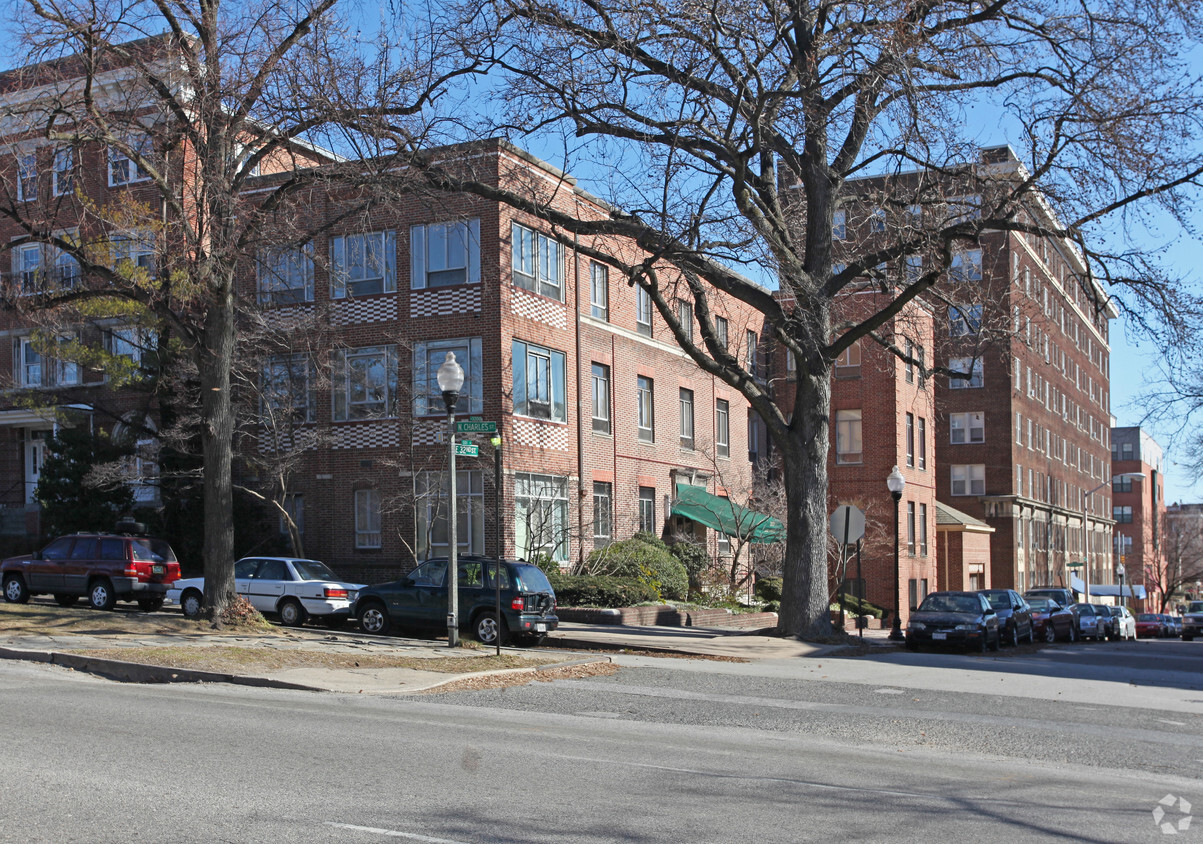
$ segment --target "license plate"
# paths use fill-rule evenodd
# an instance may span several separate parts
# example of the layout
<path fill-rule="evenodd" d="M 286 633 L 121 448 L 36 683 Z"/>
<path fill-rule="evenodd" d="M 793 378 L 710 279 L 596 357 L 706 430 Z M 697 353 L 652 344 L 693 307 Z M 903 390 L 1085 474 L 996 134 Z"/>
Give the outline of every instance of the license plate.
<path fill-rule="evenodd" d="M 933 640 L 946 640 L 947 634 L 943 632 L 936 632 L 932 634 Z"/>
<path fill-rule="evenodd" d="M 154 564 L 151 568 L 152 574 L 159 575 L 165 574 L 166 570 L 166 566 L 161 564 Z"/>
<path fill-rule="evenodd" d="M 535 632 L 546 632 L 547 627 L 546 623 L 542 622 L 537 622 L 535 625 Z"/>

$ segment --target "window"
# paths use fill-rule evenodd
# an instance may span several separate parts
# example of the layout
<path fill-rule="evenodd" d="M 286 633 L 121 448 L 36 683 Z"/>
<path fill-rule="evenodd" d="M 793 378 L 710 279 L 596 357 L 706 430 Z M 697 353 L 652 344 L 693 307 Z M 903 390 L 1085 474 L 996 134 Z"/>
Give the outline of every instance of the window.
<path fill-rule="evenodd" d="M 16 192 L 18 201 L 36 201 L 38 192 L 37 169 L 37 156 L 33 152 L 19 157 L 17 161 L 17 175 Z"/>
<path fill-rule="evenodd" d="M 287 415 L 288 420 L 296 423 L 316 421 L 316 408 L 314 392 L 315 372 L 310 360 L 303 354 L 272 356 L 264 366 L 261 381 L 261 411 L 267 423 L 285 421 L 280 417 Z"/>
<path fill-rule="evenodd" d="M 746 333 L 746 359 L 745 363 L 747 371 L 751 374 L 753 378 L 758 378 L 758 338 L 755 332 L 748 330 Z"/>
<path fill-rule="evenodd" d="M 759 446 L 761 439 L 761 429 L 764 423 L 755 411 L 748 407 L 746 428 L 747 432 L 748 450 L 749 463 L 758 464 L 761 458 L 761 452 Z"/>
<path fill-rule="evenodd" d="M 639 531 L 649 533 L 653 535 L 659 535 L 655 512 L 655 488 L 640 486 L 638 492 Z"/>
<path fill-rule="evenodd" d="M 644 288 L 636 286 L 636 330 L 640 335 L 652 337 L 652 303 L 650 295 Z"/>
<path fill-rule="evenodd" d="M 305 532 L 304 523 L 304 496 L 300 494 L 286 494 L 282 502 L 284 511 L 296 527 L 297 534 L 303 537 Z M 279 517 L 279 523 L 278 532 L 282 535 L 289 535 L 288 520 L 282 512 Z"/>
<path fill-rule="evenodd" d="M 517 557 L 532 560 L 539 555 L 545 555 L 558 563 L 568 560 L 568 479 L 564 477 L 527 473 L 515 473 L 515 534 Z"/>
<path fill-rule="evenodd" d="M 638 440 L 649 442 L 654 442 L 654 412 L 653 379 L 643 376 L 638 376 L 636 388 Z"/>
<path fill-rule="evenodd" d="M 42 359 L 40 354 L 35 348 L 31 338 L 20 338 L 17 342 L 17 357 L 19 361 L 18 377 L 20 386 L 27 387 L 42 387 Z"/>
<path fill-rule="evenodd" d="M 983 386 L 983 360 L 972 358 L 952 358 L 949 363 L 949 367 L 952 373 L 962 373 L 949 375 L 949 389 L 979 388 Z"/>
<path fill-rule="evenodd" d="M 1113 506 L 1113 518 L 1115 522 L 1125 524 L 1132 523 L 1133 519 L 1133 506 L 1125 505 L 1123 506 Z"/>
<path fill-rule="evenodd" d="M 564 353 L 516 340 L 512 343 L 513 367 L 513 412 L 518 415 L 560 422 L 566 421 L 565 384 L 566 361 Z"/>
<path fill-rule="evenodd" d="M 915 418 L 914 414 L 907 412 L 905 418 L 906 465 L 912 468 L 915 464 Z"/>
<path fill-rule="evenodd" d="M 511 248 L 514 285 L 563 302 L 563 273 L 562 246 L 556 241 L 517 223 L 513 223 Z"/>
<path fill-rule="evenodd" d="M 448 499 L 448 473 L 444 472 L 419 472 L 417 479 L 418 502 L 415 510 L 418 532 L 418 559 L 449 554 Z M 484 553 L 485 523 L 483 473 L 478 470 L 456 470 L 456 499 L 457 521 L 456 531 L 457 553 L 480 554 Z"/>
<path fill-rule="evenodd" d="M 610 368 L 604 364 L 592 363 L 592 423 L 593 431 L 605 434 L 611 434 L 610 383 Z"/>
<path fill-rule="evenodd" d="M 948 206 L 950 217 L 950 223 L 954 224 L 981 218 L 981 195 L 967 195 L 949 199 Z"/>
<path fill-rule="evenodd" d="M 927 455 L 926 442 L 926 420 L 922 417 L 917 418 L 917 437 L 918 453 L 917 468 L 922 471 L 926 471 L 926 459 Z"/>
<path fill-rule="evenodd" d="M 862 459 L 862 411 L 858 410 L 840 410 L 836 412 L 836 437 L 837 441 L 836 462 L 842 464 L 860 463 Z"/>
<path fill-rule="evenodd" d="M 19 244 L 12 251 L 12 273 L 19 279 L 20 290 L 21 294 L 31 294 L 39 292 L 43 286 L 43 251 L 41 243 L 30 243 Z"/>
<path fill-rule="evenodd" d="M 916 283 L 920 278 L 922 274 L 923 264 L 923 259 L 921 255 L 909 255 L 905 257 L 904 276 L 905 281 L 908 285 Z"/>
<path fill-rule="evenodd" d="M 677 316 L 681 331 L 683 335 L 688 341 L 692 342 L 694 337 L 693 326 L 693 308 L 692 303 L 684 300 L 678 300 L 677 305 Z"/>
<path fill-rule="evenodd" d="M 590 299 L 591 315 L 595 318 L 608 321 L 609 317 L 608 304 L 608 267 L 596 262 L 590 262 Z"/>
<path fill-rule="evenodd" d="M 912 501 L 908 501 L 906 505 L 906 549 L 908 554 L 914 556 L 916 549 L 916 504 Z"/>
<path fill-rule="evenodd" d="M 969 465 L 954 465 L 950 466 L 951 476 L 951 494 L 954 496 L 985 495 L 984 464 L 971 464 Z"/>
<path fill-rule="evenodd" d="M 915 364 L 911 361 L 918 360 L 915 354 L 916 346 L 908 337 L 905 341 L 905 354 L 907 359 L 904 362 L 904 375 L 906 383 L 915 383 Z"/>
<path fill-rule="evenodd" d="M 886 213 L 884 209 L 880 208 L 874 208 L 871 214 L 870 221 L 870 231 L 873 233 L 883 233 L 886 229 Z"/>
<path fill-rule="evenodd" d="M 479 218 L 464 221 L 412 226 L 410 230 L 411 270 L 411 289 L 422 289 L 480 282 L 480 257 L 479 253 L 480 233 Z"/>
<path fill-rule="evenodd" d="M 437 379 L 438 368 L 445 362 L 448 353 L 454 353 L 457 364 L 464 370 L 465 379 L 455 410 L 457 415 L 479 414 L 483 412 L 482 346 L 480 338 L 455 338 L 443 340 L 417 342 L 414 346 L 413 373 L 414 416 L 446 415 L 446 408 Z"/>
<path fill-rule="evenodd" d="M 919 548 L 918 552 L 920 556 L 926 556 L 928 553 L 928 521 L 927 517 L 928 507 L 927 503 L 919 503 L 919 522 L 918 526 L 919 540 Z"/>
<path fill-rule="evenodd" d="M 110 246 L 114 268 L 123 273 L 132 277 L 136 271 L 143 270 L 153 277 L 155 266 L 155 243 L 153 235 L 125 234 L 115 234 L 110 237 Z"/>
<path fill-rule="evenodd" d="M 981 304 L 972 305 L 949 305 L 949 333 L 951 337 L 957 337 L 977 335 L 980 331 L 982 319 L 982 312 L 983 308 Z"/>
<path fill-rule="evenodd" d="M 260 249 L 257 258 L 258 296 L 261 305 L 286 305 L 314 301 L 314 277 L 311 243 L 300 247 L 280 247 Z"/>
<path fill-rule="evenodd" d="M 336 349 L 332 355 L 332 377 L 333 421 L 341 421 L 396 417 L 396 399 L 398 380 L 396 346 L 384 345 L 349 349 Z"/>
<path fill-rule="evenodd" d="M 108 186 L 118 186 L 146 180 L 149 178 L 130 155 L 115 147 L 108 147 Z M 126 139 L 126 145 L 130 148 L 139 156 L 146 158 L 151 149 L 150 139 L 143 134 L 134 138 Z"/>
<path fill-rule="evenodd" d="M 130 326 L 112 328 L 108 333 L 108 350 L 110 354 L 128 358 L 133 365 L 138 366 L 157 345 L 157 335 L 151 331 Z"/>
<path fill-rule="evenodd" d="M 389 230 L 371 233 L 332 237 L 330 243 L 330 270 L 331 298 L 338 299 L 396 291 L 395 233 Z"/>
<path fill-rule="evenodd" d="M 715 335 L 717 343 L 725 351 L 728 347 L 728 322 L 727 318 L 720 316 L 716 316 L 714 321 L 715 331 Z"/>
<path fill-rule="evenodd" d="M 64 147 L 56 149 L 53 160 L 52 181 L 52 195 L 59 196 L 70 193 L 73 189 L 73 179 L 75 163 L 74 150 Z"/>
<path fill-rule="evenodd" d="M 679 393 L 680 415 L 680 444 L 682 448 L 692 450 L 694 446 L 694 395 L 692 390 L 680 388 Z"/>
<path fill-rule="evenodd" d="M 984 443 L 984 413 L 980 412 L 970 413 L 953 413 L 949 415 L 950 427 L 950 442 L 954 444 L 977 443 Z"/>
<path fill-rule="evenodd" d="M 593 482 L 593 542 L 594 548 L 601 548 L 607 546 L 613 539 L 612 484 L 605 482 Z"/>
<path fill-rule="evenodd" d="M 846 211 L 840 210 L 833 213 L 832 236 L 834 240 L 842 240 L 846 239 L 847 231 L 847 218 Z"/>
<path fill-rule="evenodd" d="M 1112 479 L 1112 491 L 1116 493 L 1130 493 L 1132 490 L 1132 477 L 1126 477 L 1114 476 Z"/>
<path fill-rule="evenodd" d="M 17 387 L 31 387 L 69 386 L 81 383 L 81 371 L 78 364 L 67 357 L 68 353 L 66 349 L 57 357 L 44 356 L 37 347 L 45 348 L 47 343 L 46 339 L 38 340 L 31 337 L 22 337 L 14 341 L 14 356 L 17 361 L 16 373 Z M 77 338 L 70 336 L 60 336 L 53 339 L 54 347 L 65 347 L 75 342 Z"/>
<path fill-rule="evenodd" d="M 840 378 L 854 378 L 860 376 L 861 360 L 861 350 L 859 339 L 841 352 L 835 362 L 835 377 Z"/>
<path fill-rule="evenodd" d="M 796 380 L 797 376 L 797 358 L 793 351 L 786 348 L 784 352 L 785 356 L 787 380 Z"/>
<path fill-rule="evenodd" d="M 354 497 L 355 544 L 356 549 L 372 549 L 381 547 L 381 519 L 380 494 L 378 490 L 372 489 L 355 490 Z"/>
<path fill-rule="evenodd" d="M 949 279 L 954 282 L 969 282 L 982 280 L 982 253 L 980 249 L 960 251 L 953 256 L 949 272 Z"/>
<path fill-rule="evenodd" d="M 730 447 L 729 401 L 720 398 L 716 402 L 716 452 L 718 457 L 722 458 L 729 457 Z"/>

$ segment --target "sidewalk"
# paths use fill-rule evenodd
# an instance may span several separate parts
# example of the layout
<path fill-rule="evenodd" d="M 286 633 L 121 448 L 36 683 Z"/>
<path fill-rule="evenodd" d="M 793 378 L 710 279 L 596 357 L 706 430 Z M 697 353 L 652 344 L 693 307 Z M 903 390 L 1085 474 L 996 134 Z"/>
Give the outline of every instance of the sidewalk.
<path fill-rule="evenodd" d="M 277 688 L 357 694 L 412 694 L 467 679 L 503 674 L 528 673 L 610 660 L 605 652 L 640 651 L 669 654 L 726 657 L 752 660 L 811 657 L 838 650 L 844 646 L 825 646 L 727 629 L 614 626 L 565 623 L 550 635 L 542 648 L 502 650 L 539 661 L 536 668 L 451 673 L 413 668 L 371 667 L 356 668 L 292 667 L 232 674 L 148 665 L 89 655 L 85 651 L 101 649 L 222 646 L 349 655 L 398 654 L 417 659 L 461 658 L 469 662 L 495 653 L 493 648 L 449 649 L 444 641 L 371 636 L 310 628 L 288 629 L 287 635 L 264 637 L 211 634 L 31 635 L 0 636 L 0 658 L 50 663 L 124 682 L 218 682 Z M 882 631 L 867 631 L 866 644 L 892 647 Z"/>

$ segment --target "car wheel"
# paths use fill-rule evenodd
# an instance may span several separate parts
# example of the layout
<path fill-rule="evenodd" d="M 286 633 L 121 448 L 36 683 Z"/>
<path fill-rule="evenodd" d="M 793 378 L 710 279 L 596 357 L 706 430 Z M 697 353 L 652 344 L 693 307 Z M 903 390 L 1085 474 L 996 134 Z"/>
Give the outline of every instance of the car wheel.
<path fill-rule="evenodd" d="M 1069 633 L 1068 640 L 1072 643 L 1076 643 L 1078 636 L 1078 631 L 1076 623 L 1071 623 L 1069 629 Z"/>
<path fill-rule="evenodd" d="M 496 615 L 493 611 L 486 611 L 478 615 L 473 624 L 473 633 L 475 638 L 483 644 L 494 645 L 498 643 L 498 637 L 500 637 L 501 643 L 505 643 L 506 635 L 504 620 L 499 624 Z"/>
<path fill-rule="evenodd" d="M 383 604 L 374 601 L 365 605 L 359 609 L 358 616 L 360 627 L 363 632 L 375 635 L 385 635 L 390 632 L 391 622 Z"/>
<path fill-rule="evenodd" d="M 164 604 L 165 596 L 158 595 L 153 597 L 139 598 L 137 602 L 141 611 L 149 613 L 159 611 Z"/>
<path fill-rule="evenodd" d="M 59 606 L 64 608 L 73 606 L 78 602 L 79 596 L 75 595 L 59 594 L 55 594 L 53 597 L 55 601 Z"/>
<path fill-rule="evenodd" d="M 985 654 L 989 648 L 989 630 L 984 627 L 981 632 L 981 639 L 979 647 L 979 653 Z"/>
<path fill-rule="evenodd" d="M 194 589 L 189 589 L 182 594 L 180 601 L 181 610 L 186 618 L 193 619 L 198 619 L 201 615 L 203 604 L 203 597 L 202 593 Z"/>
<path fill-rule="evenodd" d="M 1054 626 L 1050 620 L 1046 625 L 1044 629 L 1044 634 L 1043 638 L 1046 643 L 1054 643 L 1056 639 L 1056 631 Z"/>
<path fill-rule="evenodd" d="M 307 616 L 306 612 L 299 602 L 292 598 L 284 600 L 279 606 L 278 610 L 281 621 L 283 625 L 292 627 L 297 626 L 301 626 L 305 621 Z"/>
<path fill-rule="evenodd" d="M 4 594 L 5 600 L 11 603 L 27 603 L 30 597 L 28 589 L 23 579 L 20 575 L 11 575 L 4 579 Z"/>
<path fill-rule="evenodd" d="M 1019 637 L 1017 624 L 1013 624 L 1009 630 L 1009 638 L 1008 645 L 1012 647 L 1018 647 L 1020 641 Z"/>
<path fill-rule="evenodd" d="M 998 652 L 1001 647 L 1002 631 L 997 629 L 996 628 L 994 642 L 992 648 L 993 651 Z"/>
<path fill-rule="evenodd" d="M 99 579 L 90 584 L 88 598 L 90 606 L 98 610 L 112 610 L 116 604 L 116 599 L 111 582 L 107 579 Z"/>
<path fill-rule="evenodd" d="M 1028 634 L 1027 641 L 1029 645 L 1034 644 L 1036 637 L 1034 624 L 1029 621 L 1029 630 Z"/>

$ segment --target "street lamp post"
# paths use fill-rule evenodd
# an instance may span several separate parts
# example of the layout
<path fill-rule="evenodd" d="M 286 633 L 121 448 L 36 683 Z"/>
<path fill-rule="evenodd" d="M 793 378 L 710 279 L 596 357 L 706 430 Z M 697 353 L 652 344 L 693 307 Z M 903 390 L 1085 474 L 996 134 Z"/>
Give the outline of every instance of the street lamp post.
<path fill-rule="evenodd" d="M 1115 570 L 1119 584 L 1119 594 L 1121 605 L 1126 607 L 1126 602 L 1124 594 L 1124 579 L 1126 572 L 1123 562 L 1117 563 L 1117 565 Z"/>
<path fill-rule="evenodd" d="M 901 642 L 904 638 L 901 628 L 900 609 L 900 580 L 899 511 L 900 501 L 906 481 L 896 464 L 887 479 L 887 486 L 894 502 L 894 609 L 891 632 L 888 639 Z"/>
<path fill-rule="evenodd" d="M 458 581 L 457 490 L 455 441 L 456 437 L 455 411 L 464 379 L 464 371 L 457 362 L 453 352 L 448 352 L 444 362 L 437 371 L 437 380 L 448 414 L 448 447 L 449 475 L 448 492 L 449 496 L 448 519 L 449 554 L 447 575 L 448 591 L 448 647 L 459 647 L 458 604 Z"/>

